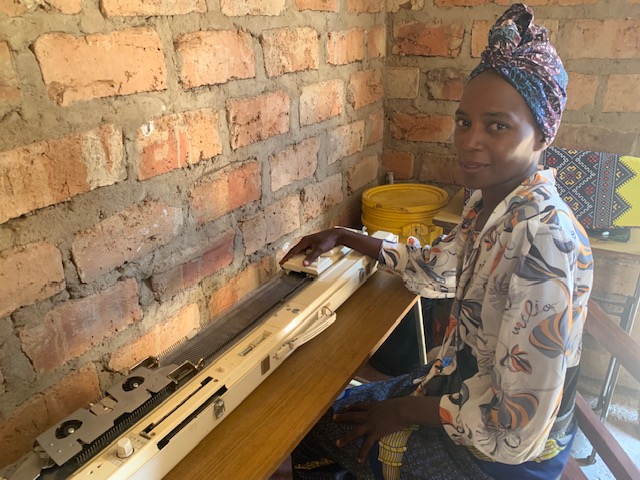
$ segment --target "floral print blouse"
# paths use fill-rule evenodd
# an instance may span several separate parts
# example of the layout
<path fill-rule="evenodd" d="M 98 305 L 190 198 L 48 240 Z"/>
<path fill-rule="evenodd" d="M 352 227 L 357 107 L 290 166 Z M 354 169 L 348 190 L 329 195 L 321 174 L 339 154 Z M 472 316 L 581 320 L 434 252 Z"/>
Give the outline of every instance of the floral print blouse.
<path fill-rule="evenodd" d="M 446 431 L 455 442 L 466 446 L 486 459 L 509 464 L 517 464 L 541 458 L 560 409 L 567 371 L 579 364 L 587 302 L 592 283 L 593 264 L 589 241 L 584 231 L 556 190 L 553 171 L 542 170 L 529 177 L 497 206 L 480 233 L 474 227 L 482 206 L 481 191 L 474 192 L 464 211 L 461 223 L 440 242 L 420 249 L 398 243 L 384 242 L 380 255 L 381 263 L 401 274 L 409 289 L 426 297 L 436 298 L 455 297 L 443 346 L 439 355 L 437 374 L 450 374 L 457 366 L 440 360 L 466 346 L 477 361 L 477 373 L 464 381 L 459 392 L 442 396 L 440 403 L 440 417 Z"/>

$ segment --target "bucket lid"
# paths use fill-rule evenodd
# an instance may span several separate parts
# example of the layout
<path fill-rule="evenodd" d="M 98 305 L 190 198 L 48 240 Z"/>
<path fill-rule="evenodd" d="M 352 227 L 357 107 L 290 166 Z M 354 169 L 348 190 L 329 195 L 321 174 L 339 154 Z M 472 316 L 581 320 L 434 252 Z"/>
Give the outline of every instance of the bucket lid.
<path fill-rule="evenodd" d="M 448 195 L 446 191 L 438 187 L 420 184 L 410 184 L 400 184 L 384 185 L 370 188 L 363 192 L 362 199 L 362 205 L 368 208 L 385 209 L 406 213 L 417 213 L 430 212 L 434 210 L 438 210 L 443 207 L 448 203 Z"/>

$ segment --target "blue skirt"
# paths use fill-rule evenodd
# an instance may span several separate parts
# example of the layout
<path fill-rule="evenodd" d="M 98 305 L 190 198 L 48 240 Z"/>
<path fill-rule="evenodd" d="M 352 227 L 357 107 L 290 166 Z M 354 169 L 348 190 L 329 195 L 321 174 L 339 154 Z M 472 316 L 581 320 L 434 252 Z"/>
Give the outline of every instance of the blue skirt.
<path fill-rule="evenodd" d="M 332 414 L 343 410 L 350 404 L 362 401 L 378 401 L 410 394 L 416 388 L 411 380 L 425 375 L 431 365 L 426 365 L 409 374 L 378 382 L 370 383 L 348 389 L 342 394 L 292 453 L 293 473 L 294 479 L 304 480 L 337 479 L 355 478 L 360 479 L 383 480 L 377 447 L 372 448 L 367 461 L 361 464 L 356 460 L 361 444 L 360 440 L 338 449 L 335 443 L 337 439 L 343 437 L 353 427 L 348 424 L 338 423 L 332 420 Z M 554 458 L 540 463 L 530 462 L 520 465 L 508 465 L 491 462 L 482 462 L 473 457 L 467 448 L 454 444 L 443 428 L 421 427 L 410 435 L 400 471 L 400 479 L 405 480 L 423 479 L 438 480 L 453 480 L 470 479 L 474 480 L 509 479 L 527 480 L 540 479 L 548 480 L 558 478 L 567 462 L 570 449 L 570 440 L 566 449 Z M 437 382 L 430 382 L 426 394 L 431 395 L 441 395 L 448 390 L 447 386 Z"/>

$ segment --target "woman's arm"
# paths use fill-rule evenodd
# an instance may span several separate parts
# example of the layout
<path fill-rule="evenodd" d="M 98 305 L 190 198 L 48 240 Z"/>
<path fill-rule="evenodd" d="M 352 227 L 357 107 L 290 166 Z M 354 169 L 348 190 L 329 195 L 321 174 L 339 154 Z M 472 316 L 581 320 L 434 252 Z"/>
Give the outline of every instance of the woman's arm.
<path fill-rule="evenodd" d="M 303 262 L 306 267 L 317 259 L 321 254 L 330 250 L 338 245 L 344 245 L 372 258 L 377 260 L 382 246 L 382 241 L 378 239 L 343 228 L 333 228 L 303 237 L 283 258 L 279 263 L 282 264 L 295 255 L 306 252 L 307 254 Z"/>
<path fill-rule="evenodd" d="M 377 402 L 359 402 L 351 405 L 346 411 L 334 414 L 333 418 L 336 422 L 345 423 L 354 423 L 355 425 L 347 435 L 337 440 L 336 445 L 340 447 L 347 445 L 360 437 L 364 437 L 362 446 L 358 455 L 358 461 L 362 463 L 367 457 L 370 450 L 377 440 L 385 436 L 402 430 L 412 425 L 420 425 L 432 427 L 441 427 L 439 408 L 440 397 L 416 396 L 405 396 Z"/>

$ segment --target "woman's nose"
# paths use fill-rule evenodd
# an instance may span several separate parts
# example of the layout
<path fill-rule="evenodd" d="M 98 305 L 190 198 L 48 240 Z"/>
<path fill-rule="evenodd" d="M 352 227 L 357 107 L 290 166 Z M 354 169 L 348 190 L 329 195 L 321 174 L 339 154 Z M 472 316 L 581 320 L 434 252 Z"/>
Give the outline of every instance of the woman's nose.
<path fill-rule="evenodd" d="M 454 133 L 454 141 L 457 146 L 464 151 L 470 151 L 479 149 L 482 144 L 482 133 L 476 125 L 471 125 L 471 126 L 464 128 L 457 127 Z"/>

